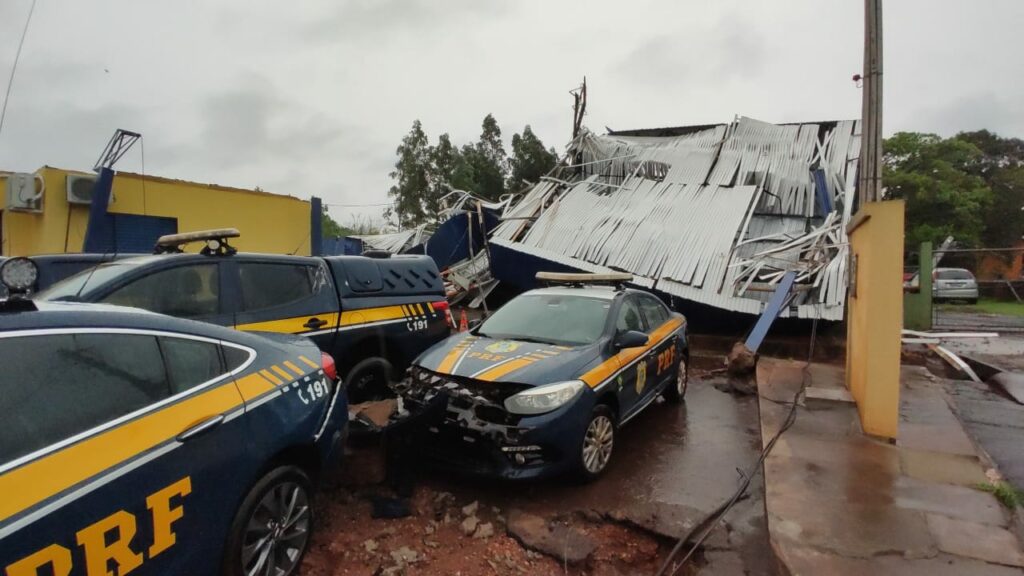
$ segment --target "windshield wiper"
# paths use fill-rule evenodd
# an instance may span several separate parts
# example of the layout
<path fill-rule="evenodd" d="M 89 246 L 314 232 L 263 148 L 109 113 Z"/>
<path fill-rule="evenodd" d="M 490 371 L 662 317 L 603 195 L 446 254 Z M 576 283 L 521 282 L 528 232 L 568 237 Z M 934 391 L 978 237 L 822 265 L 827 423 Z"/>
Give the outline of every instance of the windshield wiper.
<path fill-rule="evenodd" d="M 544 344 L 553 345 L 558 343 L 549 340 L 545 340 L 536 338 L 519 336 L 509 338 L 509 339 L 539 344 Z"/>
<path fill-rule="evenodd" d="M 499 340 L 512 340 L 539 344 L 556 345 L 560 344 L 558 341 L 546 340 L 533 337 L 519 335 L 497 334 L 486 334 L 481 332 L 477 332 L 476 335 L 487 338 Z"/>

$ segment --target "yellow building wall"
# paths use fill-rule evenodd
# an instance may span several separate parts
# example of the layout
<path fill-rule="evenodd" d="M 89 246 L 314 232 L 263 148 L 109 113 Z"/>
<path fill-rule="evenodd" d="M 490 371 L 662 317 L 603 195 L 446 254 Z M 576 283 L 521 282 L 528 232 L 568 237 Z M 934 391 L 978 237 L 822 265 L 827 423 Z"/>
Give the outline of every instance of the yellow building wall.
<path fill-rule="evenodd" d="M 902 288 L 904 225 L 904 201 L 872 202 L 862 207 L 850 236 L 851 251 L 856 258 L 856 288 L 851 288 L 848 304 L 846 378 L 848 387 L 857 403 L 862 428 L 867 434 L 892 439 L 897 438 L 899 411 L 900 363 L 903 295 Z"/>
<path fill-rule="evenodd" d="M 306 255 L 310 254 L 310 203 L 293 197 L 221 186 L 195 183 L 127 173 L 116 173 L 112 187 L 112 200 L 108 208 L 110 213 L 171 217 L 177 218 L 179 232 L 230 227 L 239 229 L 241 237 L 230 242 L 241 251 Z M 68 204 L 66 200 L 66 179 L 68 174 L 92 174 L 45 167 L 38 172 L 45 181 L 42 214 L 4 210 L 2 224 L 3 256 L 72 252 L 81 252 L 87 225 L 89 206 Z M 191 250 L 199 250 L 199 244 L 186 247 Z"/>

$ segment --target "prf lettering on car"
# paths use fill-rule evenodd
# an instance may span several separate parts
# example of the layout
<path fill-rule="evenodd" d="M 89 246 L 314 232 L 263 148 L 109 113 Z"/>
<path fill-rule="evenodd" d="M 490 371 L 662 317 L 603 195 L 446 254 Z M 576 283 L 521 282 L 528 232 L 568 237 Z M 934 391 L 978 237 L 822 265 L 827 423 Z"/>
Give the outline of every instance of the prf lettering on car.
<path fill-rule="evenodd" d="M 144 562 L 157 556 L 174 546 L 177 540 L 173 525 L 185 515 L 185 499 L 192 492 L 191 477 L 185 477 L 148 496 L 145 501 L 150 517 L 139 517 L 124 510 L 119 510 L 77 531 L 75 537 L 80 553 L 58 544 L 51 544 L 7 566 L 4 576 L 41 576 L 45 574 L 56 576 L 70 576 L 77 562 L 83 562 L 85 576 L 125 575 L 142 566 Z M 147 547 L 136 538 L 140 522 L 150 522 L 152 538 Z M 110 572 L 111 563 L 116 567 L 116 571 Z"/>

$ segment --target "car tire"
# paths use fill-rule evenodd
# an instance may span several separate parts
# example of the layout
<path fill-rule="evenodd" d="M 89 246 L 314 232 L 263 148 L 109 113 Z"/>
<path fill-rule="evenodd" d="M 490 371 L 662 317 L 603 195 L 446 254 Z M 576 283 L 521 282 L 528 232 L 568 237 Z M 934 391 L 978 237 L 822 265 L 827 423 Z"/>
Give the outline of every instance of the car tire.
<path fill-rule="evenodd" d="M 672 382 L 664 389 L 663 396 L 668 402 L 676 404 L 683 402 L 685 399 L 685 395 L 688 388 L 688 368 L 687 357 L 684 355 L 681 359 L 678 366 L 676 375 Z"/>
<path fill-rule="evenodd" d="M 617 429 L 614 414 L 608 405 L 598 404 L 593 409 L 587 423 L 576 454 L 576 474 L 578 479 L 583 482 L 590 482 L 601 476 L 606 470 L 614 453 L 614 446 Z"/>
<path fill-rule="evenodd" d="M 347 374 L 344 379 L 349 402 L 353 404 L 392 397 L 394 395 L 389 386 L 392 380 L 393 368 L 390 362 L 380 357 L 374 357 L 363 360 L 355 365 Z"/>
<path fill-rule="evenodd" d="M 309 546 L 313 523 L 312 484 L 307 474 L 295 466 L 281 466 L 270 471 L 255 484 L 244 499 L 233 520 L 226 545 L 222 571 L 223 576 L 244 576 L 251 573 L 263 574 L 255 566 L 260 562 L 272 561 L 278 563 L 273 573 L 290 576 L 298 573 L 302 559 Z"/>

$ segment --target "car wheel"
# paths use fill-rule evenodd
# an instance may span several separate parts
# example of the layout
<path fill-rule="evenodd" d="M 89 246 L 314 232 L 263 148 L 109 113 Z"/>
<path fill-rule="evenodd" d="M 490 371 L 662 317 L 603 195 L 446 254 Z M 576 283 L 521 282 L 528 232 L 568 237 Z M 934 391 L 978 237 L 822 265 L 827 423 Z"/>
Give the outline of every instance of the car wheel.
<path fill-rule="evenodd" d="M 666 387 L 663 393 L 664 398 L 669 402 L 674 403 L 679 403 L 683 401 L 688 387 L 688 365 L 684 356 L 679 363 L 676 376 L 672 383 Z"/>
<path fill-rule="evenodd" d="M 602 404 L 594 407 L 584 433 L 578 453 L 578 476 L 584 481 L 591 481 L 600 476 L 606 469 L 611 459 L 614 447 L 616 427 L 613 411 L 607 406 Z"/>
<path fill-rule="evenodd" d="M 351 404 L 386 398 L 393 396 L 389 387 L 392 371 L 391 363 L 382 358 L 377 357 L 366 359 L 356 364 L 348 373 L 344 379 L 349 400 Z"/>
<path fill-rule="evenodd" d="M 309 545 L 313 518 L 311 481 L 302 470 L 294 466 L 282 466 L 271 471 L 258 481 L 246 496 L 233 521 L 225 553 L 223 572 L 226 576 L 272 575 L 277 576 L 289 576 L 297 573 L 302 559 Z"/>

